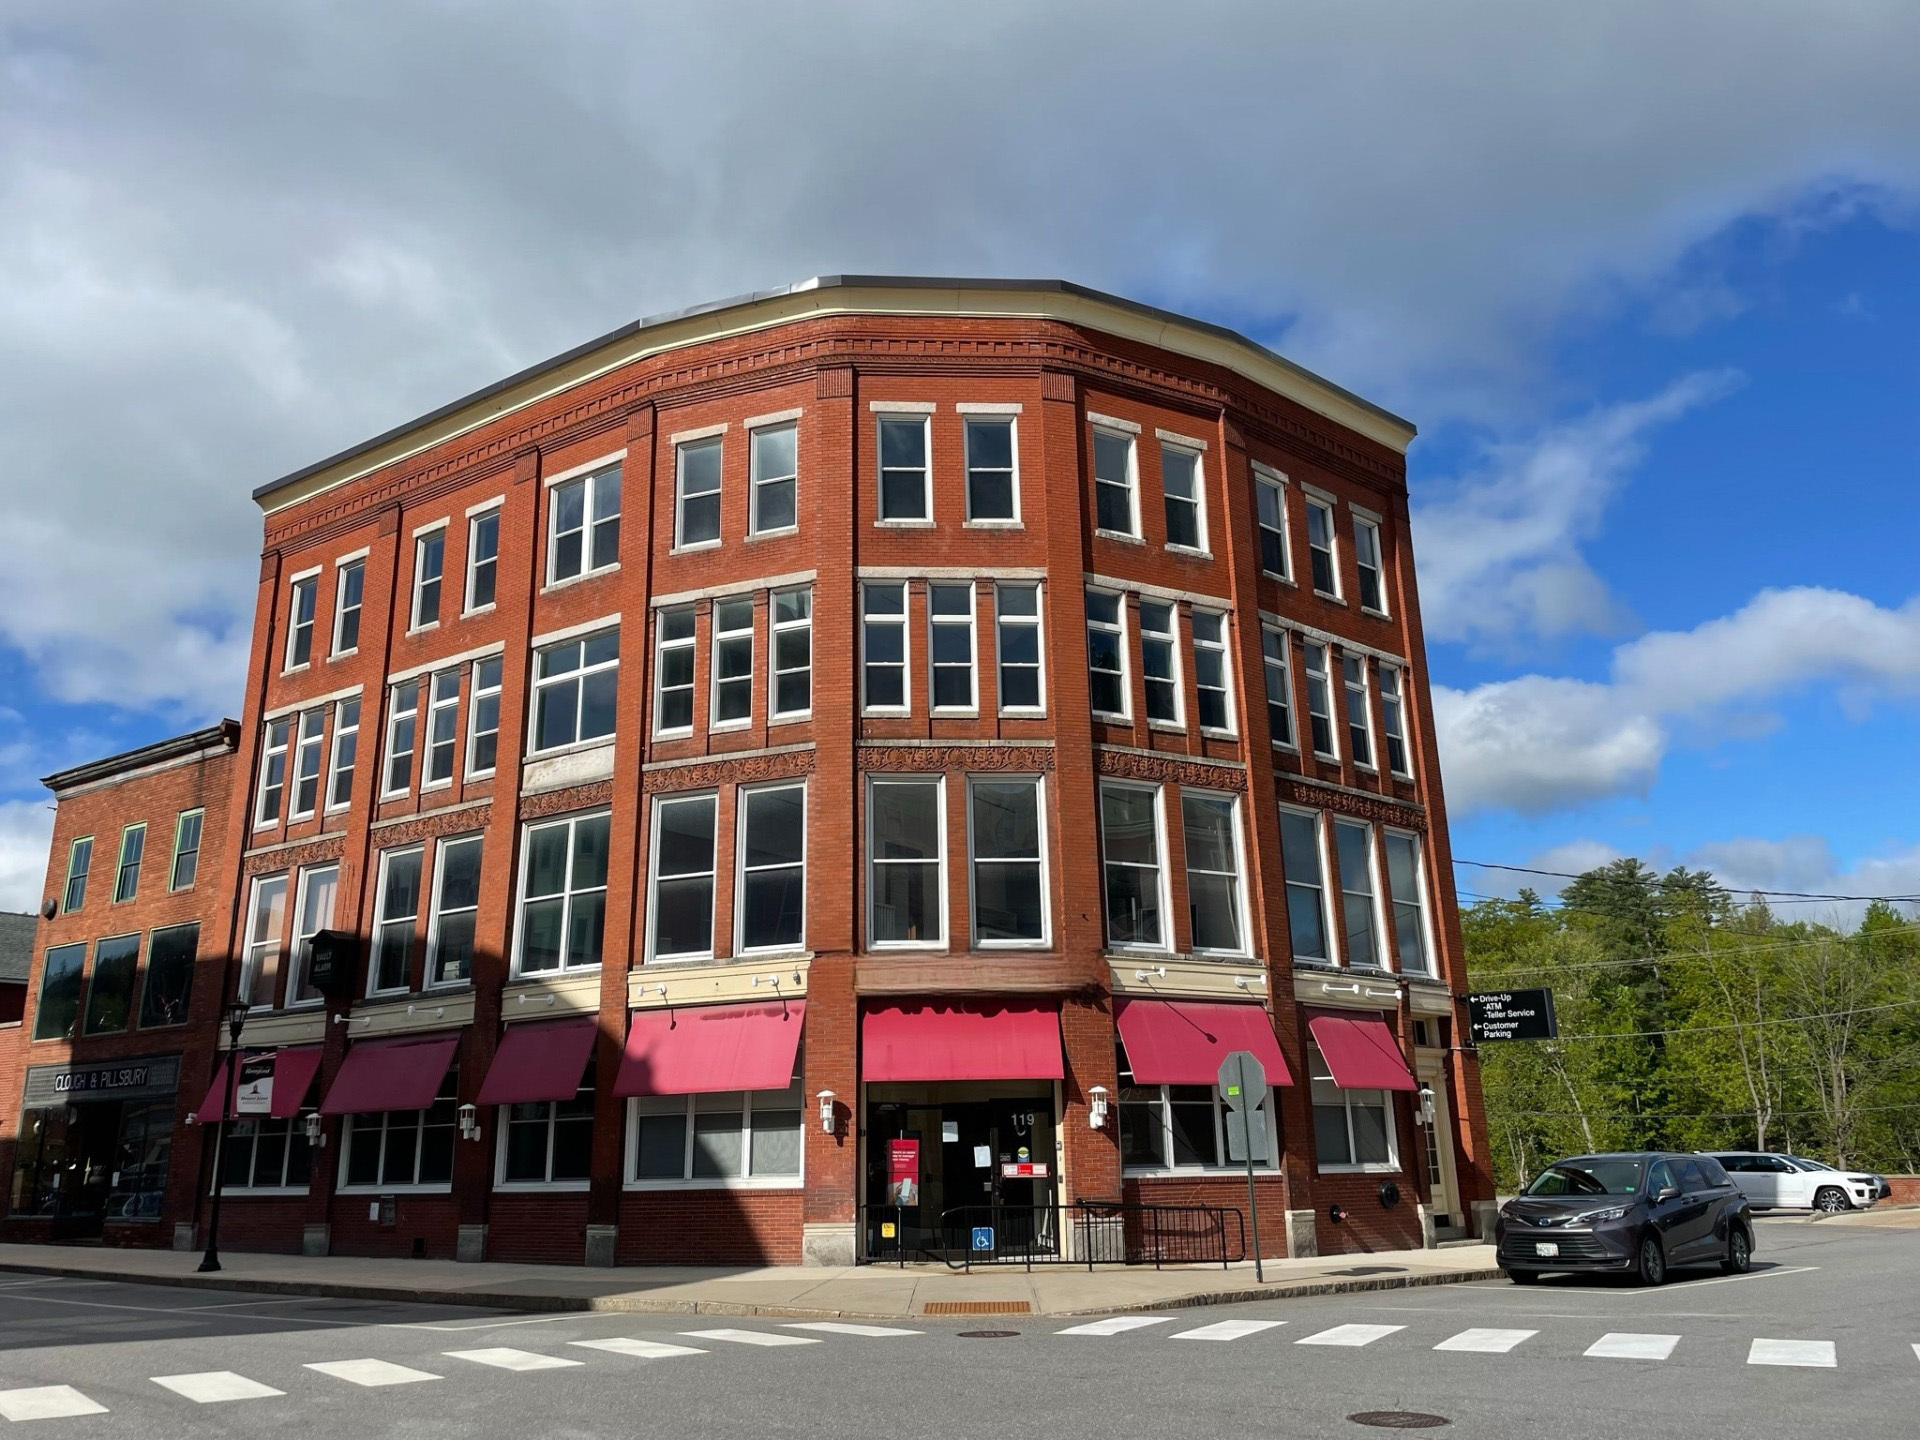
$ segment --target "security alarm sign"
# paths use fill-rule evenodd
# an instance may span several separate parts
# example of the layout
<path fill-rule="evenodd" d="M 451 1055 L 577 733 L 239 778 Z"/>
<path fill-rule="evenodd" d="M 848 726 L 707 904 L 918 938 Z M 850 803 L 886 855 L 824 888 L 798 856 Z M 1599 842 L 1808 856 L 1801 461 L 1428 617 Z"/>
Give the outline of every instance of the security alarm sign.
<path fill-rule="evenodd" d="M 1557 1022 L 1554 1015 L 1552 991 L 1547 988 L 1468 994 L 1471 1043 L 1475 1045 L 1488 1042 L 1551 1039 L 1557 1037 Z"/>

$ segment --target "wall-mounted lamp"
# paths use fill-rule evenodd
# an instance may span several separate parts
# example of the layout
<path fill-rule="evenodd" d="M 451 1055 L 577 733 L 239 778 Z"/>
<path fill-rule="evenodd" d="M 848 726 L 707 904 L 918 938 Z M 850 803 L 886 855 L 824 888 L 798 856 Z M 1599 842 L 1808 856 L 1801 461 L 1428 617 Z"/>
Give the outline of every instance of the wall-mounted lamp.
<path fill-rule="evenodd" d="M 1090 1106 L 1088 1120 L 1091 1129 L 1103 1129 L 1108 1116 L 1108 1093 L 1107 1087 L 1096 1085 L 1089 1088 Z"/>
<path fill-rule="evenodd" d="M 1147 982 L 1154 978 L 1165 978 L 1167 972 L 1164 964 L 1151 969 L 1143 968 L 1134 970 L 1134 979 L 1139 982 Z"/>
<path fill-rule="evenodd" d="M 1322 982 L 1321 987 L 1323 993 L 1328 994 L 1342 993 L 1346 994 L 1359 995 L 1361 988 L 1358 982 L 1344 983 Z"/>
<path fill-rule="evenodd" d="M 337 1013 L 331 1016 L 331 1022 L 335 1024 L 351 1025 L 356 1019 L 371 1024 L 372 1016 L 352 1016 Z"/>
<path fill-rule="evenodd" d="M 835 1100 L 835 1091 L 823 1090 L 817 1094 L 818 1111 L 822 1129 L 827 1134 L 834 1134 L 836 1129 Z"/>
<path fill-rule="evenodd" d="M 318 1112 L 309 1112 L 304 1119 L 304 1131 L 310 1145 L 324 1149 L 326 1142 L 321 1116 Z"/>
<path fill-rule="evenodd" d="M 460 1136 L 465 1139 L 476 1141 L 480 1139 L 480 1129 L 475 1104 L 465 1103 L 458 1108 L 458 1122 Z"/>
<path fill-rule="evenodd" d="M 1422 1083 L 1417 1091 L 1416 1122 L 1422 1125 L 1431 1125 L 1435 1117 L 1435 1099 L 1434 1092 L 1430 1084 Z"/>
<path fill-rule="evenodd" d="M 1247 991 L 1257 986 L 1263 989 L 1265 988 L 1265 976 L 1254 976 L 1238 975 L 1233 978 L 1236 989 Z"/>

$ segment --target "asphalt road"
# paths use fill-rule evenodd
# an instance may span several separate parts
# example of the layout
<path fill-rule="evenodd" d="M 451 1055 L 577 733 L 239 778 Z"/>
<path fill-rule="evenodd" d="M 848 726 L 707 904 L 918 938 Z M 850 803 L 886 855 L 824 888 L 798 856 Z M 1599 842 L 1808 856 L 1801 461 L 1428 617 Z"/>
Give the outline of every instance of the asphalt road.
<path fill-rule="evenodd" d="M 287 1436 L 860 1437 L 1316 1437 L 1370 1434 L 1346 1417 L 1369 1410 L 1444 1415 L 1458 1437 L 1743 1437 L 1788 1433 L 1907 1435 L 1920 1397 L 1920 1292 L 1912 1283 L 1920 1233 L 1764 1219 L 1752 1276 L 1684 1275 L 1658 1291 L 1587 1279 L 1520 1288 L 1500 1282 L 1224 1307 L 1092 1323 L 1022 1318 L 841 1327 L 687 1316 L 518 1315 L 338 1300 L 297 1300 L 0 1274 L 0 1415 L 50 1436 Z"/>

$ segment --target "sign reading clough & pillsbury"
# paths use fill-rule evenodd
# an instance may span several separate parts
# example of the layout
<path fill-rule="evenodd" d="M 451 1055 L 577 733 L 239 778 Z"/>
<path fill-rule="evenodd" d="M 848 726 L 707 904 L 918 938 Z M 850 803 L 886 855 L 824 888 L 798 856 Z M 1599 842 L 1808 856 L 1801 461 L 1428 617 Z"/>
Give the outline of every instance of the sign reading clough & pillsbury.
<path fill-rule="evenodd" d="M 1471 1044 L 1477 1045 L 1488 1042 L 1551 1039 L 1558 1035 L 1551 989 L 1540 988 L 1502 992 L 1468 994 Z"/>
<path fill-rule="evenodd" d="M 92 1099 L 131 1100 L 161 1099 L 175 1095 L 179 1082 L 180 1057 L 176 1055 L 131 1058 L 85 1065 L 52 1065 L 27 1068 L 22 1100 L 24 1109 L 37 1109 Z"/>

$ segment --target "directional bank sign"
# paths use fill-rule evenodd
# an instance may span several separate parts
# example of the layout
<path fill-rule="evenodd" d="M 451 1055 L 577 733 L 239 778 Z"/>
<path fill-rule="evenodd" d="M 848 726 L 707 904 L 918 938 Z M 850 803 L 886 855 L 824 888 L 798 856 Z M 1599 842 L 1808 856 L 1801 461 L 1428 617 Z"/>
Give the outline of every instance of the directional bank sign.
<path fill-rule="evenodd" d="M 1490 1042 L 1551 1039 L 1558 1035 L 1551 989 L 1534 989 L 1468 994 L 1471 1044 L 1477 1045 Z"/>

